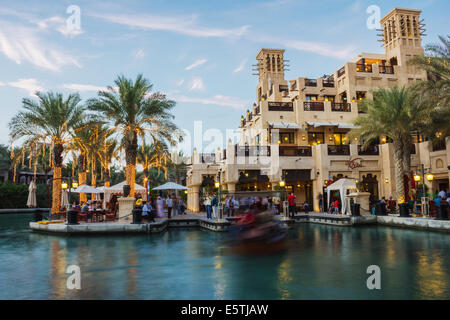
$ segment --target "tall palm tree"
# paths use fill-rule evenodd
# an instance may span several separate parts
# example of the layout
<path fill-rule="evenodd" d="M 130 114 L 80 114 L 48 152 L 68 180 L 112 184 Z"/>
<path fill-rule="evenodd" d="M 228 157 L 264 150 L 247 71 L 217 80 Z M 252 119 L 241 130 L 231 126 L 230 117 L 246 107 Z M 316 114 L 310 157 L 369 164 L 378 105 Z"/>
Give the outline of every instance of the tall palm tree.
<path fill-rule="evenodd" d="M 424 96 L 425 101 L 429 104 L 431 109 L 430 116 L 421 128 L 422 132 L 431 137 L 435 136 L 436 132 L 440 132 L 440 136 L 450 136 L 450 105 L 450 36 L 445 37 L 439 36 L 441 44 L 433 44 L 425 46 L 426 52 L 426 56 L 416 56 L 408 62 L 416 66 L 421 69 L 426 71 L 428 76 L 426 80 L 418 82 L 414 88 Z"/>
<path fill-rule="evenodd" d="M 399 88 L 395 87 L 390 89 L 379 89 L 372 92 L 373 96 L 373 100 L 363 100 L 359 107 L 367 112 L 366 116 L 355 119 L 354 124 L 360 128 L 352 130 L 352 136 L 359 136 L 364 143 L 363 148 L 367 147 L 372 141 L 376 140 L 381 136 L 388 136 L 393 140 L 394 158 L 395 183 L 398 202 L 401 203 L 405 201 L 405 192 L 404 179 L 410 175 L 410 164 L 412 137 L 411 132 L 420 126 L 429 113 L 428 109 L 423 107 L 422 101 L 420 97 L 414 90 L 407 88 Z"/>
<path fill-rule="evenodd" d="M 88 105 L 90 110 L 95 111 L 101 116 L 101 119 L 106 119 L 112 125 L 112 130 L 118 133 L 121 139 L 121 148 L 125 150 L 126 169 L 125 167 L 126 182 L 130 187 L 130 195 L 134 197 L 135 173 L 135 169 L 138 146 L 138 139 L 140 138 L 143 146 L 148 138 L 151 143 L 162 141 L 172 145 L 182 138 L 177 127 L 172 121 L 174 117 L 171 112 L 175 105 L 175 102 L 166 98 L 165 95 L 158 93 L 151 94 L 152 84 L 140 74 L 135 81 L 128 79 L 123 76 L 119 76 L 115 81 L 116 88 L 109 86 L 107 91 L 102 91 L 98 92 L 99 98 L 89 100 Z"/>
<path fill-rule="evenodd" d="M 105 139 L 105 140 L 101 147 L 100 157 L 101 167 L 104 172 L 105 187 L 110 187 L 111 183 L 111 165 L 113 160 L 119 160 L 119 151 L 120 151 L 118 143 L 115 139 Z"/>
<path fill-rule="evenodd" d="M 69 146 L 73 136 L 73 131 L 81 121 L 83 117 L 84 107 L 79 104 L 81 100 L 78 94 L 71 94 L 65 100 L 62 94 L 50 92 L 46 93 L 36 92 L 37 101 L 27 98 L 23 98 L 23 109 L 17 115 L 13 117 L 9 124 L 10 134 L 12 141 L 23 139 L 23 149 L 33 150 L 36 145 L 49 143 L 51 152 L 51 166 L 53 170 L 52 209 L 52 213 L 56 213 L 60 210 L 61 194 L 61 173 L 65 148 Z"/>

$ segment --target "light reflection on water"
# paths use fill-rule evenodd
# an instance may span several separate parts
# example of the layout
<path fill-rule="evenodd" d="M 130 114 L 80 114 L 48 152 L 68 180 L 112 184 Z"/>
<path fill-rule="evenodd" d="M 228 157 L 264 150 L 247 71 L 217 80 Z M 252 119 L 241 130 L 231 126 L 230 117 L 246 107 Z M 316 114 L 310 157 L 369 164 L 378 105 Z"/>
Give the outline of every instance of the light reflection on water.
<path fill-rule="evenodd" d="M 174 229 L 157 235 L 127 236 L 63 237 L 33 233 L 28 230 L 29 215 L 0 215 L 0 299 L 450 299 L 450 235 L 384 227 L 370 227 L 352 228 L 307 224 L 299 224 L 289 231 L 289 247 L 286 252 L 270 256 L 237 256 L 229 253 L 226 234 L 193 229 Z M 366 285 L 366 267 L 373 264 L 381 266 L 382 290 L 367 290 Z M 66 281 L 68 276 L 65 272 L 67 265 L 78 264 L 82 271 L 81 290 L 66 290 Z"/>

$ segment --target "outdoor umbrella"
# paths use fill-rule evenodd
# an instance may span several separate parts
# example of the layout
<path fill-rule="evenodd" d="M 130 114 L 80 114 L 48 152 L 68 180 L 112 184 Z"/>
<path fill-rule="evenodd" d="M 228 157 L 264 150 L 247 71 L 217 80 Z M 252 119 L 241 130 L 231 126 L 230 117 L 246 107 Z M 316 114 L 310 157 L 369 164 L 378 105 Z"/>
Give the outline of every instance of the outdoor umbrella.
<path fill-rule="evenodd" d="M 32 208 L 37 206 L 36 195 L 36 183 L 33 181 L 31 181 L 29 187 L 29 193 L 27 203 L 27 207 L 28 207 Z"/>
<path fill-rule="evenodd" d="M 62 190 L 61 199 L 61 207 L 67 207 L 65 206 L 69 205 L 68 191 L 66 190 Z"/>
<path fill-rule="evenodd" d="M 71 189 L 71 192 L 80 193 L 94 193 L 94 194 L 98 193 L 102 193 L 105 191 L 99 190 L 91 186 L 87 185 L 81 185 L 77 187 L 79 188 L 73 189 Z"/>
<path fill-rule="evenodd" d="M 168 182 L 160 186 L 153 188 L 153 190 L 187 190 L 188 188 L 184 186 L 177 184 L 173 182 Z"/>

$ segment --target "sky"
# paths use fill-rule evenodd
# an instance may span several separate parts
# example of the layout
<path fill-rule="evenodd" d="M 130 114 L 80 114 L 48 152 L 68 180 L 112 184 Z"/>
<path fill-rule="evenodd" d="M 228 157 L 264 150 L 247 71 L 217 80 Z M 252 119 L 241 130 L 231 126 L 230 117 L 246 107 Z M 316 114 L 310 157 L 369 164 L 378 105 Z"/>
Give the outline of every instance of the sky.
<path fill-rule="evenodd" d="M 355 0 L 273 0 L 181 1 L 177 0 L 121 1 L 10 1 L 0 0 L 0 144 L 10 144 L 8 122 L 21 109 L 23 97 L 34 97 L 34 91 L 54 91 L 66 94 L 79 92 L 84 101 L 97 95 L 97 91 L 113 84 L 119 74 L 134 79 L 140 72 L 153 83 L 153 89 L 163 93 L 177 102 L 174 112 L 176 124 L 190 134 L 182 147 L 187 154 L 192 150 L 195 121 L 202 121 L 202 130 L 221 130 L 226 144 L 226 129 L 238 129 L 240 117 L 255 101 L 257 78 L 252 70 L 256 55 L 261 48 L 284 48 L 290 66 L 285 79 L 301 77 L 317 78 L 335 71 L 360 52 L 382 53 L 383 49 L 377 41 L 376 30 L 368 28 L 366 23 L 370 15 L 365 11 L 373 4 L 380 8 L 381 17 L 395 7 L 421 9 L 427 31 L 423 43 L 436 43 L 439 35 L 450 34 L 448 15 L 450 4 L 448 0 L 371 1 Z M 211 144 L 203 140 L 204 147 Z"/>

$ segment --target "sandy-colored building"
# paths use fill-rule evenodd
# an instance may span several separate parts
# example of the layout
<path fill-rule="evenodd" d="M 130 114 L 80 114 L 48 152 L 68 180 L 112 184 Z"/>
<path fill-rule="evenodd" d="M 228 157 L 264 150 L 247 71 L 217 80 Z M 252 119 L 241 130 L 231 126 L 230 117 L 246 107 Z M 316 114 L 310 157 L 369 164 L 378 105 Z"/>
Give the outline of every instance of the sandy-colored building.
<path fill-rule="evenodd" d="M 240 142 L 236 145 L 228 144 L 225 150 L 219 150 L 214 154 L 193 153 L 187 178 L 188 192 L 188 209 L 198 212 L 201 189 L 217 180 L 219 170 L 222 189 L 233 190 L 271 190 L 284 179 L 288 193 L 292 191 L 296 194 L 298 205 L 306 201 L 319 211 L 319 195 L 323 194 L 327 181 L 347 177 L 363 182 L 361 188 L 370 193 L 372 200 L 395 195 L 393 149 L 388 137 L 382 137 L 368 149 L 362 151 L 359 140 L 349 138 L 348 133 L 353 127 L 352 122 L 355 118 L 364 115 L 358 108 L 358 101 L 371 98 L 370 89 L 405 86 L 427 77 L 425 72 L 406 63 L 414 56 L 424 54 L 421 38 L 420 10 L 403 9 L 395 8 L 381 19 L 384 54 L 361 53 L 332 74 L 316 79 L 298 78 L 291 80 L 285 80 L 285 51 L 281 49 L 261 49 L 256 58 L 259 82 L 256 88 L 256 103 L 240 119 Z M 448 189 L 449 181 L 450 137 L 443 138 L 441 143 L 433 144 L 419 136 L 414 136 L 415 142 L 412 146 L 412 169 L 415 173 L 421 164 L 434 175 L 434 180 L 425 182 L 431 190 Z"/>

